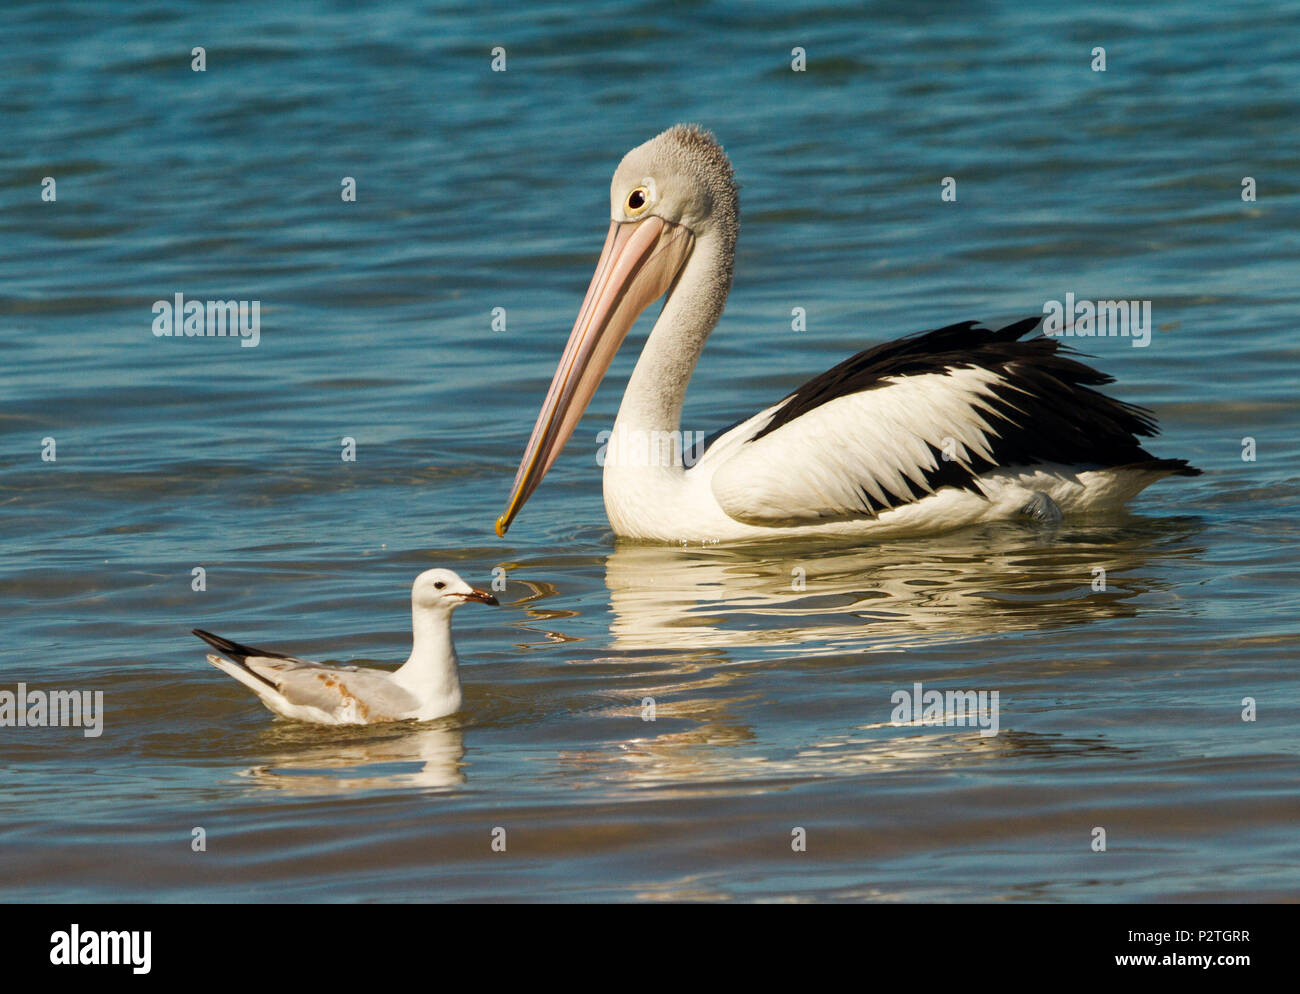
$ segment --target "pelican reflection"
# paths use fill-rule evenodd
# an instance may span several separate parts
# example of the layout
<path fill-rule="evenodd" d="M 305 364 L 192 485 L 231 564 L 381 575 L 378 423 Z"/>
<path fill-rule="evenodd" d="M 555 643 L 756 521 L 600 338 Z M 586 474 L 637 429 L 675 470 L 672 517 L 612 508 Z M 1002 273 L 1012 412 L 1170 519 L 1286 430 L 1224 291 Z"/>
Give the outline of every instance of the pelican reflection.
<path fill-rule="evenodd" d="M 618 650 L 691 650 L 705 654 L 734 647 L 772 646 L 807 654 L 900 650 L 982 636 L 1132 616 L 1140 610 L 1141 595 L 1163 584 L 1153 561 L 1187 554 L 1187 524 L 1144 521 L 1140 527 L 1112 521 L 1062 530 L 1006 524 L 984 526 L 930 540 L 884 543 L 847 551 L 841 548 L 698 546 L 686 548 L 620 542 L 606 560 L 606 584 L 610 593 L 612 647 Z"/>

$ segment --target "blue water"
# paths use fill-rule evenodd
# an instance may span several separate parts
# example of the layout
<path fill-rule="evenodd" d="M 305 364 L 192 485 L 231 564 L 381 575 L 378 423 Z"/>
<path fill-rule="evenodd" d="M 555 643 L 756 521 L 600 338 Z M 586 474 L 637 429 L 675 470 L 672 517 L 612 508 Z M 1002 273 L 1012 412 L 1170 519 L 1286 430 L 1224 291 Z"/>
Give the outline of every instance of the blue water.
<path fill-rule="evenodd" d="M 1267 3 L 1026 6 L 872 3 L 854 11 L 816 4 L 404 5 L 99 3 L 10 4 L 0 31 L 0 685 L 104 691 L 104 732 L 0 727 L 0 896 L 11 900 L 1272 900 L 1300 894 L 1296 721 L 1300 720 L 1296 325 L 1300 7 Z M 1040 529 L 1015 523 L 861 548 L 663 549 L 616 542 L 605 520 L 595 454 L 650 318 L 633 333 L 570 447 L 502 542 L 491 531 L 607 228 L 609 177 L 624 151 L 677 121 L 700 121 L 725 143 L 741 184 L 742 223 L 733 295 L 691 385 L 683 428 L 715 431 L 870 343 L 957 320 L 1015 320 L 1065 296 L 1151 300 L 1151 346 L 1099 339 L 1088 347 L 1121 398 L 1153 408 L 1165 432 L 1149 448 L 1202 466 L 1205 476 L 1158 483 L 1123 513 Z M 205 661 L 192 626 L 316 659 L 405 659 L 410 580 L 436 564 L 484 585 L 504 569 L 503 607 L 457 614 L 467 704 L 458 716 L 416 729 L 319 729 L 280 722 Z M 155 337 L 152 305 L 174 296 L 261 301 L 261 342 Z M 1002 730 L 891 727 L 892 693 L 925 687 L 999 690 Z"/>

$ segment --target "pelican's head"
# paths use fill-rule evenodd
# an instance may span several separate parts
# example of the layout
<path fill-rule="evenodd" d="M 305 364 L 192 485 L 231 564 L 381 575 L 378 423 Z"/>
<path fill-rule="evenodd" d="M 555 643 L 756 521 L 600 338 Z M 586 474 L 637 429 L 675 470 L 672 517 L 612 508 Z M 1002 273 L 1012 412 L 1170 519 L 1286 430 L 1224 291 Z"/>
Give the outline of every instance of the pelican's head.
<path fill-rule="evenodd" d="M 730 280 L 730 256 L 738 225 L 738 198 L 731 165 L 721 146 L 710 134 L 694 126 L 676 125 L 625 154 L 611 182 L 611 223 L 601 257 L 519 467 L 506 511 L 496 521 L 497 535 L 503 536 L 520 509 L 547 473 L 577 425 L 625 337 L 643 310 L 673 287 L 699 242 L 707 240 L 725 245 L 724 280 Z"/>
<path fill-rule="evenodd" d="M 471 587 L 453 571 L 446 569 L 430 569 L 417 576 L 412 587 L 412 604 L 414 608 L 450 614 L 456 608 L 469 601 L 477 601 L 493 605 L 500 603 L 495 596 L 485 591 Z"/>
<path fill-rule="evenodd" d="M 694 126 L 676 125 L 628 152 L 617 168 L 611 183 L 611 220 L 613 224 L 642 223 L 655 218 L 667 225 L 681 227 L 692 240 L 722 228 L 734 231 L 738 210 L 738 198 L 731 165 L 723 149 L 711 134 Z"/>

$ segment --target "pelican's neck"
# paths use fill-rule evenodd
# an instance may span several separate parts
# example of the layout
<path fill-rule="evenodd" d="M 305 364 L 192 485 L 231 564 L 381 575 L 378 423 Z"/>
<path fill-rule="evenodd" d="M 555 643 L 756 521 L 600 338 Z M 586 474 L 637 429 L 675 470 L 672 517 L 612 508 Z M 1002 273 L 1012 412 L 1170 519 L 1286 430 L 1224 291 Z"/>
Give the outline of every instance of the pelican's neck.
<path fill-rule="evenodd" d="M 450 610 L 440 611 L 412 606 L 413 647 L 408 661 L 395 672 L 394 680 L 424 700 L 435 697 L 459 695 L 458 661 L 452 641 Z"/>
<path fill-rule="evenodd" d="M 687 386 L 705 343 L 722 314 L 731 283 L 736 232 L 722 228 L 699 237 L 674 286 L 670 290 L 661 313 L 649 335 L 628 384 L 615 422 L 615 437 L 622 431 L 671 433 L 678 431 Z"/>
<path fill-rule="evenodd" d="M 646 342 L 628 384 L 613 429 L 604 450 L 603 489 L 607 516 L 617 535 L 672 541 L 680 529 L 681 515 L 690 513 L 686 494 L 689 489 L 685 455 L 697 438 L 693 433 L 680 431 L 681 413 L 687 386 L 708 336 L 721 315 L 730 285 L 735 240 L 734 227 L 728 236 L 699 237 Z"/>

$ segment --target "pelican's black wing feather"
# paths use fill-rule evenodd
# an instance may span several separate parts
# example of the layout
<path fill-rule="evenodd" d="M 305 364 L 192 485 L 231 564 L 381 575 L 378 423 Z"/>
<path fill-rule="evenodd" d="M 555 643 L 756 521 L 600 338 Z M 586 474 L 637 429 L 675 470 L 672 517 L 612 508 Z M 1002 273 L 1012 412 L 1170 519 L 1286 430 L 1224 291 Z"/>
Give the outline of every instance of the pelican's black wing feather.
<path fill-rule="evenodd" d="M 1151 410 L 1115 399 L 1092 388 L 1111 384 L 1114 378 L 1079 361 L 1075 352 L 1052 337 L 1023 338 L 1040 324 L 1040 318 L 1028 318 L 995 330 L 968 321 L 913 335 L 867 349 L 803 384 L 785 400 L 771 418 L 750 440 L 756 441 L 836 398 L 889 386 L 893 378 L 942 373 L 955 369 L 980 368 L 996 373 L 1000 381 L 991 386 L 996 412 L 991 422 L 998 436 L 993 444 L 994 463 L 979 459 L 968 474 L 945 467 L 956 478 L 937 482 L 970 487 L 975 475 L 995 467 L 1052 463 L 1083 467 L 1151 466 L 1181 475 L 1198 475 L 1201 471 L 1180 460 L 1158 460 L 1143 448 L 1138 437 L 1153 437 L 1159 432 Z"/>

